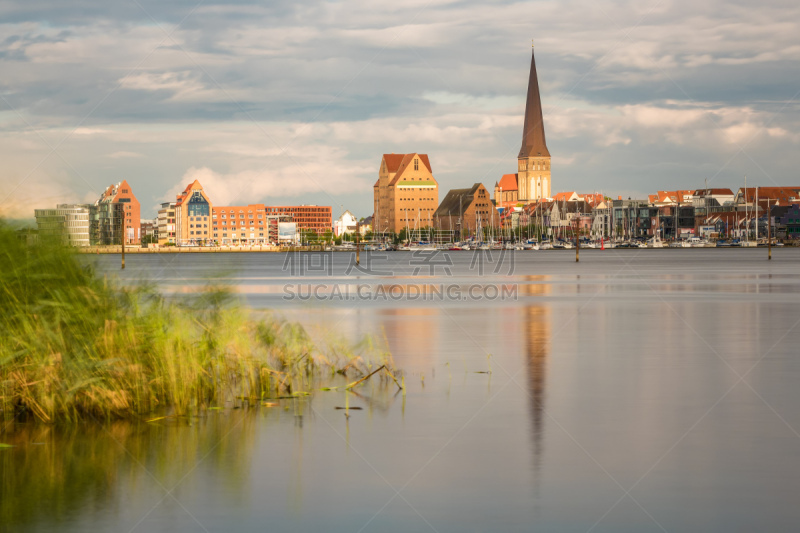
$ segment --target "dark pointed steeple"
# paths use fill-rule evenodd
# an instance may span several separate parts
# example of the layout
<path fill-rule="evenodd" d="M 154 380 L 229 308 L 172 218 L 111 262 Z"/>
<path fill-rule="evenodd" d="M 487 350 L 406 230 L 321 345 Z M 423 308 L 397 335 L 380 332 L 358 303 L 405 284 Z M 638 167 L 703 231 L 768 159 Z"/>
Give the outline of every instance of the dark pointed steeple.
<path fill-rule="evenodd" d="M 518 156 L 519 159 L 538 156 L 549 157 L 550 154 L 546 146 L 545 135 L 543 124 L 543 116 L 535 60 L 532 46 L 532 54 L 526 105 L 522 144 L 520 152 Z"/>

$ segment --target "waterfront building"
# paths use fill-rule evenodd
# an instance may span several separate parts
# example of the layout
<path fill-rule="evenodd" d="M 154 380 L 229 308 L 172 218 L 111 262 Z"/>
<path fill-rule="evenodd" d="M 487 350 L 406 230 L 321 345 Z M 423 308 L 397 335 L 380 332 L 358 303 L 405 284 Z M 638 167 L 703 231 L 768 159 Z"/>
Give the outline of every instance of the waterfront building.
<path fill-rule="evenodd" d="M 39 239 L 43 241 L 52 240 L 70 246 L 81 247 L 90 245 L 90 216 L 93 206 L 78 204 L 58 204 L 55 209 L 36 209 L 34 213 L 38 230 Z"/>
<path fill-rule="evenodd" d="M 223 245 L 250 245 L 277 244 L 279 240 L 279 223 L 295 223 L 298 231 L 314 232 L 318 234 L 323 234 L 331 230 L 331 206 L 267 206 L 261 203 L 242 206 L 216 206 L 212 208 L 211 220 L 212 224 L 211 241 Z"/>
<path fill-rule="evenodd" d="M 268 217 L 274 217 L 288 219 L 296 224 L 299 231 L 314 232 L 320 235 L 324 235 L 332 230 L 332 206 L 304 205 L 298 206 L 265 206 L 265 212 Z"/>
<path fill-rule="evenodd" d="M 517 160 L 517 173 L 504 175 L 510 177 L 505 180 L 503 191 L 513 190 L 517 192 L 507 198 L 500 198 L 501 192 L 500 182 L 495 189 L 495 203 L 499 206 L 505 206 L 505 202 L 517 201 L 524 203 L 528 203 L 551 197 L 551 156 L 546 144 L 543 115 L 534 53 L 532 49 L 526 105 L 521 148 Z M 515 196 L 515 200 L 510 199 Z"/>
<path fill-rule="evenodd" d="M 158 239 L 158 226 L 157 219 L 141 219 L 140 224 L 140 229 L 141 241 L 149 243 L 157 243 Z"/>
<path fill-rule="evenodd" d="M 166 202 L 161 204 L 161 207 L 158 212 L 157 221 L 157 241 L 159 245 L 172 245 L 176 244 L 176 202 Z"/>
<path fill-rule="evenodd" d="M 720 207 L 733 204 L 735 196 L 731 189 L 723 188 L 713 188 L 711 189 L 698 189 L 693 192 L 692 197 L 692 203 L 695 208 L 702 209 Z"/>
<path fill-rule="evenodd" d="M 438 184 L 432 173 L 431 165 L 427 154 L 410 153 L 406 154 L 383 154 L 379 171 L 379 177 L 373 187 L 374 199 L 374 233 L 399 233 L 403 228 L 420 229 L 432 226 L 434 213 L 438 205 Z"/>
<path fill-rule="evenodd" d="M 470 236 L 477 236 L 484 230 L 501 227 L 499 214 L 490 198 L 488 190 L 480 183 L 475 183 L 471 188 L 459 189 L 453 189 L 449 191 L 434 213 L 434 227 L 438 230 L 453 232 L 459 238 Z"/>
<path fill-rule="evenodd" d="M 596 236 L 606 238 L 612 234 L 613 225 L 612 218 L 611 209 L 606 201 L 603 201 L 593 207 L 593 221 L 591 229 L 591 233 Z"/>
<path fill-rule="evenodd" d="M 346 210 L 334 224 L 333 231 L 334 231 L 334 235 L 338 237 L 345 233 L 352 234 L 356 232 L 358 220 L 349 210 Z"/>
<path fill-rule="evenodd" d="M 766 208 L 767 202 L 770 205 L 780 205 L 787 206 L 800 201 L 800 187 L 794 186 L 782 186 L 776 187 L 750 187 L 738 189 L 734 199 L 735 205 L 744 205 L 753 206 L 757 201 L 761 207 Z"/>
<path fill-rule="evenodd" d="M 774 222 L 774 232 L 773 237 L 780 238 L 800 240 L 800 203 L 795 203 L 785 206 L 776 206 L 771 209 L 771 217 Z"/>
<path fill-rule="evenodd" d="M 139 244 L 141 239 L 140 204 L 126 180 L 123 180 L 115 185 L 110 185 L 102 194 L 95 204 L 95 209 L 92 215 L 92 223 L 96 225 L 96 238 L 98 243 L 104 245 L 120 244 L 124 234 L 125 244 Z"/>
<path fill-rule="evenodd" d="M 246 206 L 219 206 L 213 207 L 211 216 L 212 226 L 211 241 L 222 245 L 241 244 L 251 245 L 256 244 L 269 244 L 269 221 L 266 215 L 266 208 L 264 204 L 251 204 Z"/>
<path fill-rule="evenodd" d="M 212 203 L 199 181 L 195 180 L 185 188 L 183 192 L 177 196 L 175 204 L 175 237 L 177 245 L 194 245 L 203 244 L 209 241 L 211 237 L 211 217 Z"/>

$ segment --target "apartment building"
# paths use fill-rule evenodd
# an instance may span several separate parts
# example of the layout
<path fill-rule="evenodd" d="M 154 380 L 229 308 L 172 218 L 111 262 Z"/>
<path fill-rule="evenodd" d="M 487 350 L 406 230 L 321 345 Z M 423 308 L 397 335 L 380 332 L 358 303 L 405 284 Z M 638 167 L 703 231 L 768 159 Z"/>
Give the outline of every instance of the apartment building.
<path fill-rule="evenodd" d="M 159 245 L 172 245 L 176 244 L 176 202 L 166 202 L 161 204 L 157 217 L 157 236 Z"/>
<path fill-rule="evenodd" d="M 132 189 L 125 179 L 115 185 L 110 185 L 102 194 L 95 204 L 95 208 L 92 214 L 92 224 L 96 226 L 96 239 L 98 244 L 107 245 L 121 244 L 124 235 L 125 244 L 140 244 L 141 237 L 140 203 L 133 193 Z"/>
<path fill-rule="evenodd" d="M 34 213 L 37 224 L 39 238 L 43 241 L 53 239 L 66 245 L 80 247 L 90 245 L 90 216 L 93 206 L 77 204 L 60 204 L 54 209 L 35 209 Z"/>
<path fill-rule="evenodd" d="M 198 245 L 208 243 L 212 237 L 212 221 L 211 217 L 212 203 L 199 181 L 195 180 L 185 188 L 183 192 L 177 196 L 175 204 L 175 237 L 177 245 Z"/>

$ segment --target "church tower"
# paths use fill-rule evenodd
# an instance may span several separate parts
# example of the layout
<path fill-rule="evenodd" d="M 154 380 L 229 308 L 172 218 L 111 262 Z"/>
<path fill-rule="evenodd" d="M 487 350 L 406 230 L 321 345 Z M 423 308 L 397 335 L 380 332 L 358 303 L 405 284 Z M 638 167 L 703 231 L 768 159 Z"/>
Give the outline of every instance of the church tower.
<path fill-rule="evenodd" d="M 523 202 L 530 202 L 551 196 L 551 172 L 550 167 L 551 157 L 546 145 L 543 123 L 543 115 L 533 48 L 532 53 L 527 96 L 522 143 L 521 149 L 518 156 L 518 199 Z"/>

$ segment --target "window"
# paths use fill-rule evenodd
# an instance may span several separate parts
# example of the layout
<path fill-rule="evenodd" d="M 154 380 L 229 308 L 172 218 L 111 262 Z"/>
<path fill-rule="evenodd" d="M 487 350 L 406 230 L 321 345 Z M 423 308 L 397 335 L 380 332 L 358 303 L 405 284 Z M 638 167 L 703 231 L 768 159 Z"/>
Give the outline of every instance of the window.
<path fill-rule="evenodd" d="M 419 170 L 419 163 L 418 159 L 415 158 L 414 161 L 414 170 L 417 171 Z"/>

